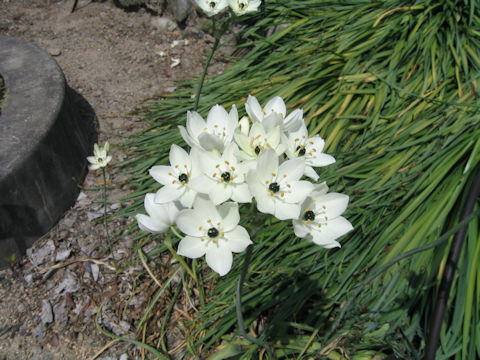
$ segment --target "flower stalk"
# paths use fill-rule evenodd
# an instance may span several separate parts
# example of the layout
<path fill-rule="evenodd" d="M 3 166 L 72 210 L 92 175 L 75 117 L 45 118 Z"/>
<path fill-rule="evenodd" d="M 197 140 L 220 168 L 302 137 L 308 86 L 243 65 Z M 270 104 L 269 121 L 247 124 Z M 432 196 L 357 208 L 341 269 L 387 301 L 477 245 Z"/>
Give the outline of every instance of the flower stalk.
<path fill-rule="evenodd" d="M 238 282 L 236 292 L 236 306 L 237 322 L 240 333 L 244 338 L 257 345 L 266 349 L 267 353 L 269 354 L 269 358 L 273 358 L 271 349 L 269 345 L 261 340 L 257 337 L 252 336 L 246 332 L 242 310 L 242 301 L 241 301 L 243 290 L 243 284 L 247 277 L 248 269 L 250 262 L 253 246 L 247 247 L 243 265 L 241 273 Z"/>
<path fill-rule="evenodd" d="M 220 31 L 217 31 L 215 18 L 212 18 L 212 31 L 215 37 L 215 41 L 211 51 L 204 66 L 202 74 L 199 80 L 199 83 L 195 99 L 194 109 L 192 110 L 197 111 L 201 93 L 207 72 L 211 61 L 220 43 L 220 39 L 227 29 L 229 24 L 229 20 L 226 20 L 222 27 L 221 27 Z"/>

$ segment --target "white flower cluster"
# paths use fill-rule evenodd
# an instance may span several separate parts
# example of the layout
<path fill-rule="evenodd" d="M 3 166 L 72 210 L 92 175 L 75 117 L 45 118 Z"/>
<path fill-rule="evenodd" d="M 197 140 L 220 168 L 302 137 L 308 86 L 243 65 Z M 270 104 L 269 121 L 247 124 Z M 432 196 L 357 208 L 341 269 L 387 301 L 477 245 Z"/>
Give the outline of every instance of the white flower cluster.
<path fill-rule="evenodd" d="M 210 17 L 224 11 L 229 7 L 236 15 L 240 16 L 250 12 L 258 11 L 257 10 L 261 3 L 261 0 L 195 0 L 195 2 L 200 9 L 208 16 Z"/>
<path fill-rule="evenodd" d="M 210 110 L 205 121 L 197 112 L 188 112 L 186 126 L 179 126 L 182 137 L 191 148 L 190 153 L 176 145 L 172 145 L 169 154 L 170 166 L 157 165 L 150 169 L 150 175 L 163 186 L 156 194 L 146 194 L 145 205 L 148 216 L 139 214 L 137 220 L 141 229 L 153 233 L 165 232 L 173 224 L 186 235 L 179 243 L 178 253 L 189 258 L 198 258 L 204 255 L 209 266 L 220 275 L 226 274 L 232 266 L 232 252 L 242 252 L 251 242 L 248 232 L 239 223 L 239 203 L 249 203 L 255 198 L 257 208 L 260 212 L 273 215 L 280 220 L 293 220 L 294 232 L 299 237 L 308 239 L 325 248 L 340 247 L 336 239 L 352 229 L 352 225 L 341 215 L 348 205 L 349 197 L 338 193 L 329 193 L 326 183 L 317 184 L 304 180 L 304 176 L 316 181 L 320 178 L 313 168 L 325 166 L 336 162 L 333 157 L 322 152 L 325 141 L 319 136 L 309 137 L 301 109 L 288 113 L 282 97 L 274 97 L 262 108 L 255 96 L 249 96 L 245 106 L 248 116 L 239 120 L 235 104 L 228 113 L 222 106 L 216 105 Z"/>

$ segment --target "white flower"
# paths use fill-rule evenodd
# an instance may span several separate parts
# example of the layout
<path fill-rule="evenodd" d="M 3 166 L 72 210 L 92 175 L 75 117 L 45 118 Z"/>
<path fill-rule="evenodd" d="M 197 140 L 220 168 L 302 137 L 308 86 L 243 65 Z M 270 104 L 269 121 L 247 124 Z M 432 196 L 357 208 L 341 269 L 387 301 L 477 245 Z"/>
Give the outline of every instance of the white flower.
<path fill-rule="evenodd" d="M 210 17 L 215 15 L 221 12 L 227 8 L 228 4 L 227 0 L 195 0 L 195 2 L 200 9 L 208 16 Z"/>
<path fill-rule="evenodd" d="M 281 133 L 280 126 L 275 126 L 268 131 L 264 127 L 262 123 L 256 122 L 253 123 L 250 129 L 248 129 L 248 122 L 242 120 L 241 126 L 235 133 L 234 138 L 240 149 L 237 154 L 237 157 L 241 160 L 247 162 L 248 168 L 255 167 L 256 162 L 255 161 L 262 152 L 267 149 L 273 149 L 277 155 L 281 155 L 285 149 L 285 145 L 281 143 Z"/>
<path fill-rule="evenodd" d="M 195 200 L 193 205 L 193 209 L 187 209 L 183 210 L 178 214 L 176 222 L 177 228 L 187 235 L 180 242 L 177 250 L 178 254 L 190 258 L 198 258 L 206 254 L 206 262 L 211 268 L 222 276 L 229 272 L 231 268 L 233 260 L 232 252 L 238 253 L 244 251 L 248 245 L 252 243 L 246 229 L 238 225 L 240 218 L 237 203 L 230 202 L 224 203 L 216 207 L 211 201 L 202 195 L 198 195 Z"/>
<path fill-rule="evenodd" d="M 197 112 L 188 112 L 187 117 L 186 130 L 184 126 L 179 126 L 180 131 L 183 138 L 191 147 L 197 146 L 209 151 L 216 149 L 217 151 L 222 152 L 225 146 L 229 144 L 233 138 L 234 132 L 238 124 L 238 113 L 234 104 L 229 114 L 221 105 L 216 105 L 209 111 L 206 123 L 203 119 Z"/>
<path fill-rule="evenodd" d="M 148 216 L 143 214 L 137 214 L 136 217 L 138 225 L 141 230 L 156 234 L 165 232 L 169 227 L 175 223 L 175 220 L 181 208 L 177 202 L 172 202 L 160 204 L 154 202 L 155 194 L 150 193 L 145 195 L 144 204 Z"/>
<path fill-rule="evenodd" d="M 169 157 L 171 166 L 166 166 L 160 165 L 152 167 L 149 172 L 152 177 L 158 182 L 164 186 L 156 192 L 155 202 L 160 203 L 167 203 L 172 201 L 179 200 L 184 207 L 191 207 L 196 193 L 190 186 L 189 183 L 190 179 L 198 175 L 199 171 L 196 164 L 192 163 L 190 156 L 186 151 L 173 143 L 170 150 Z"/>
<path fill-rule="evenodd" d="M 296 236 L 310 240 L 319 245 L 326 248 L 341 247 L 336 239 L 352 230 L 353 228 L 350 222 L 340 215 L 344 212 L 347 207 L 349 200 L 349 196 L 338 193 L 327 193 L 328 188 L 324 183 L 318 185 L 313 193 L 305 201 L 302 205 L 301 214 L 298 219 L 293 221 L 294 229 Z"/>
<path fill-rule="evenodd" d="M 299 180 L 303 176 L 305 165 L 303 159 L 298 159 L 288 160 L 279 165 L 278 157 L 273 150 L 267 149 L 258 158 L 256 170 L 250 170 L 247 175 L 247 182 L 250 190 L 256 200 L 258 210 L 264 213 L 272 214 L 280 220 L 291 219 L 298 219 L 300 212 L 301 204 L 314 188 L 310 182 Z"/>
<path fill-rule="evenodd" d="M 295 130 L 303 124 L 304 124 L 303 117 L 303 110 L 297 109 L 292 112 L 286 117 L 286 105 L 281 97 L 277 96 L 269 100 L 263 109 L 256 98 L 256 97 L 249 95 L 245 105 L 246 111 L 250 118 L 254 121 L 261 122 L 267 130 L 268 130 L 277 125 L 279 125 L 283 131 L 291 131 Z"/>
<path fill-rule="evenodd" d="M 217 205 L 231 199 L 236 202 L 245 203 L 251 201 L 252 196 L 245 181 L 245 172 L 242 166 L 238 161 L 235 154 L 238 150 L 236 143 L 231 143 L 226 148 L 222 155 L 216 152 L 197 151 L 197 157 L 193 160 L 199 164 L 203 174 L 192 180 L 191 187 L 196 191 L 200 193 L 208 194 L 213 203 Z"/>
<path fill-rule="evenodd" d="M 285 153 L 290 159 L 302 157 L 305 158 L 305 175 L 315 180 L 318 180 L 319 176 L 312 167 L 317 167 L 326 166 L 335 163 L 335 158 L 332 156 L 322 152 L 325 142 L 319 135 L 308 138 L 308 131 L 305 125 L 302 125 L 298 130 L 282 135 L 282 141 L 286 147 Z"/>
<path fill-rule="evenodd" d="M 231 9 L 232 9 L 235 14 L 240 16 L 247 13 L 252 12 L 257 10 L 261 3 L 261 0 L 228 0 Z"/>
<path fill-rule="evenodd" d="M 112 160 L 112 157 L 108 155 L 107 154 L 109 150 L 109 142 L 107 141 L 104 146 L 105 147 L 100 147 L 96 142 L 94 145 L 94 156 L 88 156 L 87 159 L 89 163 L 90 161 L 89 169 L 91 170 L 95 170 L 101 168 L 106 167 L 108 163 Z"/>

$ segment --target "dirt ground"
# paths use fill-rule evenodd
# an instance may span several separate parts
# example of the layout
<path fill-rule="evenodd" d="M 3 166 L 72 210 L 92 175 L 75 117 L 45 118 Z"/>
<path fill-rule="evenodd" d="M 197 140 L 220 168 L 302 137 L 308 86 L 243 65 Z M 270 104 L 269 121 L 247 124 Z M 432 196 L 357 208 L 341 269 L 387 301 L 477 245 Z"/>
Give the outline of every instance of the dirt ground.
<path fill-rule="evenodd" d="M 95 320 L 100 304 L 104 304 L 100 319 L 102 327 L 113 333 L 133 338 L 140 338 L 133 325 L 143 314 L 156 286 L 139 261 L 124 261 L 121 269 L 114 273 L 111 266 L 114 262 L 132 257 L 133 239 L 126 236 L 113 245 L 113 260 L 106 247 L 104 226 L 97 220 L 103 215 L 103 207 L 96 201 L 101 197 L 101 192 L 85 190 L 100 185 L 102 177 L 100 172 L 90 171 L 83 184 L 84 189 L 74 205 L 51 231 L 38 241 L 12 269 L 0 271 L 0 360 L 32 359 L 36 360 L 81 359 L 125 360 L 143 358 L 140 349 L 124 341 L 113 341 L 96 330 Z M 142 9 L 127 12 L 111 2 L 79 2 L 77 10 L 71 14 L 73 0 L 61 1 L 0 0 L 0 33 L 29 41 L 47 50 L 59 64 L 65 74 L 68 84 L 86 99 L 96 112 L 100 126 L 99 143 L 103 144 L 107 139 L 112 145 L 113 162 L 121 162 L 128 156 L 115 146 L 126 135 L 136 132 L 145 125 L 140 118 L 128 114 L 156 94 L 175 91 L 175 81 L 199 75 L 214 39 L 208 32 L 209 20 L 192 14 L 182 28 L 167 30 L 158 25 L 159 16 Z M 114 173 L 108 175 L 114 189 L 107 194 L 112 204 L 107 208 L 110 213 L 121 207 L 120 200 L 129 190 L 121 186 L 122 178 Z M 171 355 L 182 359 L 182 329 L 171 330 L 167 340 Z M 219 60 L 231 53 L 231 47 L 224 46 L 208 71 L 211 76 L 224 70 L 227 64 Z M 133 219 L 119 219 L 110 224 L 112 233 Z M 186 303 L 178 312 L 188 317 L 195 307 Z M 154 271 L 162 281 L 161 270 L 151 264 Z M 164 273 L 168 266 L 168 259 L 160 259 L 165 265 Z M 146 244 L 144 250 L 148 251 L 150 244 Z"/>

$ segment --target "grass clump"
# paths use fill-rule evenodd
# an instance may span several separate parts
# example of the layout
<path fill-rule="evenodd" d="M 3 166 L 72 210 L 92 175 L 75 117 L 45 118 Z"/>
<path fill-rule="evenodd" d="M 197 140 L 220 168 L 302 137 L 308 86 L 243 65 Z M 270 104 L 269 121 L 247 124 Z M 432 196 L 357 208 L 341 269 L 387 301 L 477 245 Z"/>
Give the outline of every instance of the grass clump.
<path fill-rule="evenodd" d="M 337 2 L 309 0 L 302 1 L 274 0 L 266 2 L 266 16 L 245 31 L 248 41 L 241 46 L 252 48 L 239 62 L 205 84 L 199 111 L 203 115 L 213 104 L 243 104 L 248 94 L 254 94 L 263 103 L 274 95 L 281 95 L 290 107 L 302 108 L 311 134 L 319 134 L 326 139 L 326 152 L 335 156 L 336 164 L 322 169 L 321 177 L 333 190 L 351 195 L 351 203 L 345 215 L 356 229 L 341 240 L 342 249 L 324 250 L 295 237 L 290 224 L 269 219 L 256 241 L 250 266 L 250 277 L 244 291 L 245 321 L 250 330 L 272 345 L 278 358 L 341 357 L 361 354 L 383 358 L 390 354 L 403 358 L 418 358 L 423 355 L 431 314 L 451 241 L 461 219 L 461 212 L 480 161 L 480 106 L 478 87 L 480 68 L 480 7 L 473 1 L 410 1 L 390 0 L 379 2 L 356 0 Z M 480 248 L 478 210 L 468 220 L 468 229 L 441 334 L 437 358 L 474 359 L 480 355 L 480 269 L 478 263 Z M 196 82 L 184 83 L 177 92 L 151 103 L 145 116 L 152 124 L 148 129 L 134 137 L 128 145 L 135 149 L 128 168 L 135 191 L 130 198 L 135 200 L 123 215 L 140 213 L 144 194 L 159 188 L 146 172 L 152 165 L 166 163 L 170 144 L 183 142 L 175 125 L 185 123 L 187 109 L 192 110 Z M 233 298 L 243 255 L 238 254 L 231 273 L 219 279 L 211 273 L 203 281 L 214 286 L 208 295 L 206 307 L 197 317 L 193 331 L 186 336 L 191 354 L 212 351 L 222 339 L 231 345 L 222 347 L 252 359 L 258 358 L 260 349 L 244 343 L 234 335 L 236 321 Z M 278 31 L 264 39 L 262 31 L 284 24 Z M 159 252 L 166 250 L 159 244 Z"/>

